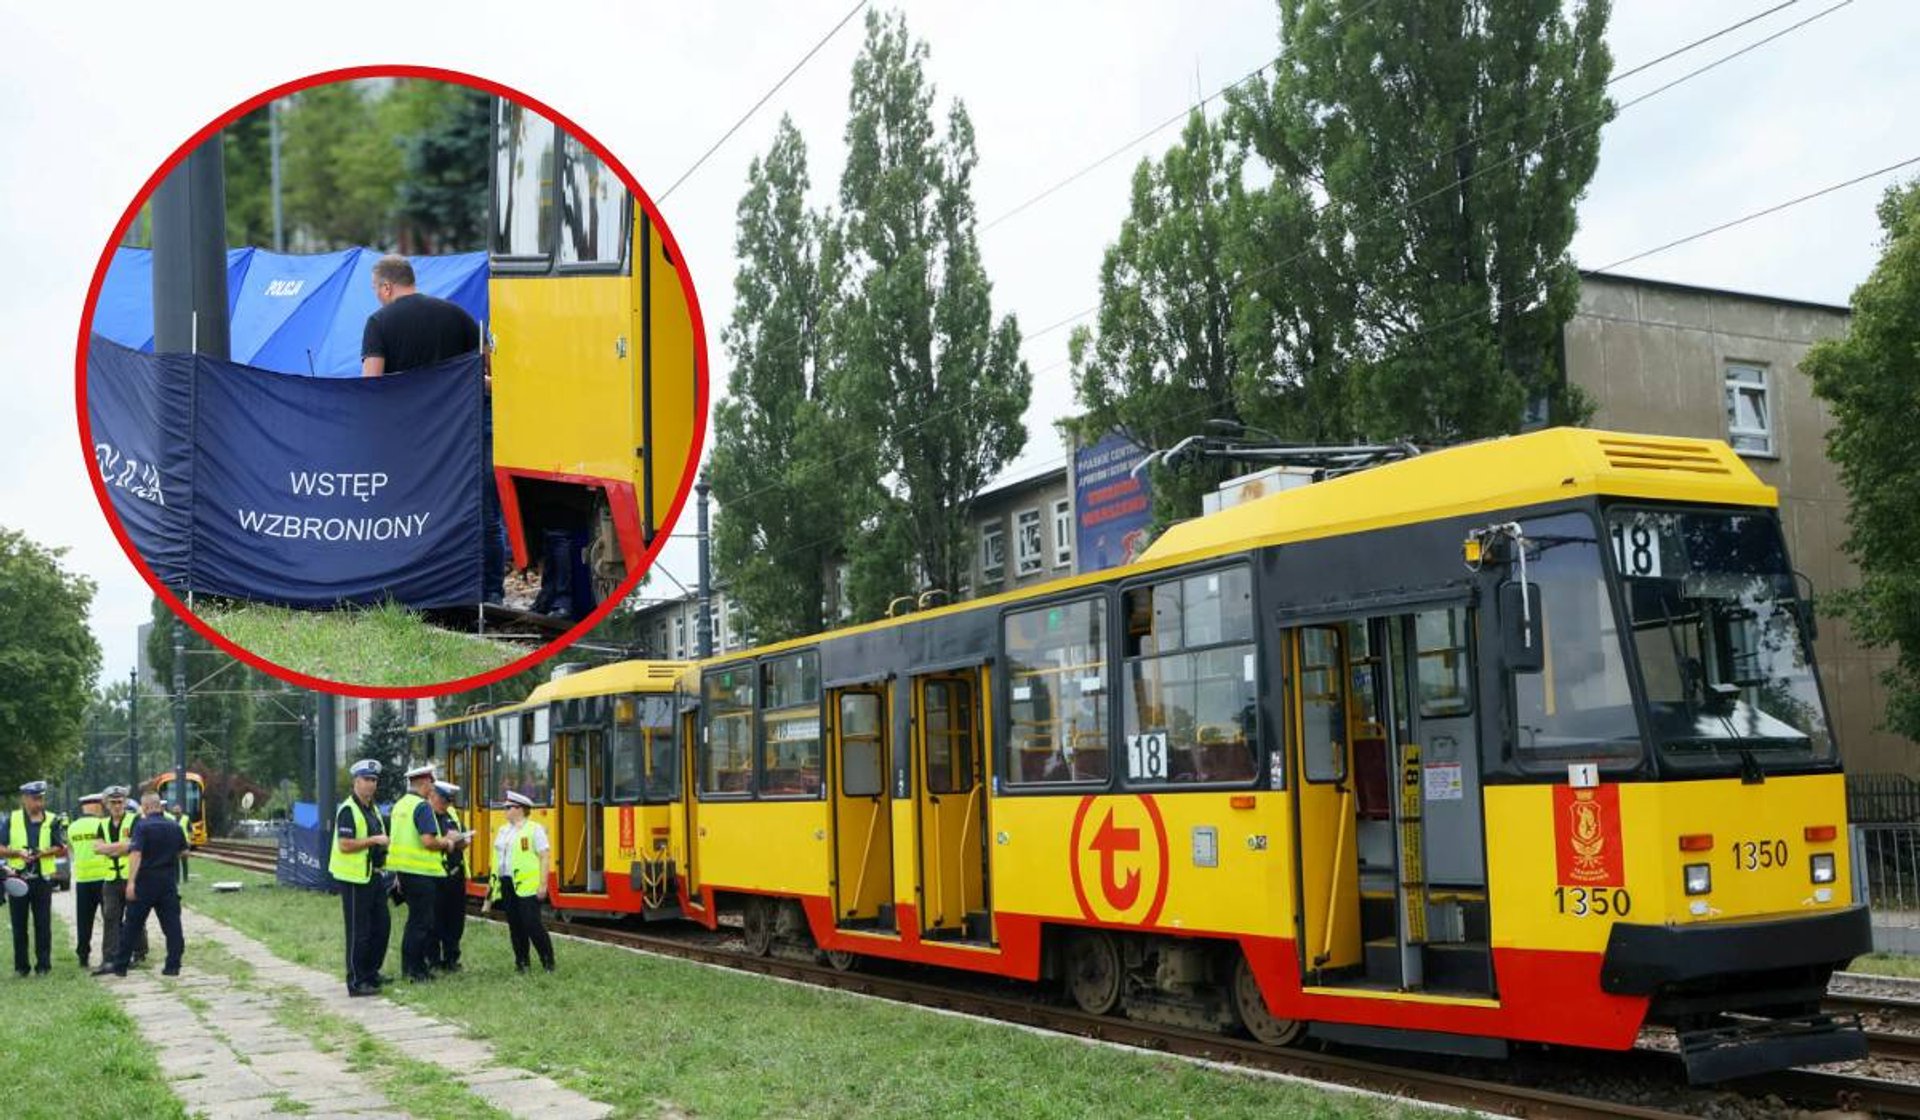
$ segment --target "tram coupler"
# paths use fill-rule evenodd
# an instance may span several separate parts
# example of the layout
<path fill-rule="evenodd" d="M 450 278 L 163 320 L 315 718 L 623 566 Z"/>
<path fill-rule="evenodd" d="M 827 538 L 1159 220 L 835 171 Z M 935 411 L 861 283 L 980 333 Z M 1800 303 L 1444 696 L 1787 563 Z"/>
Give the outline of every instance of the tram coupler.
<path fill-rule="evenodd" d="M 1861 1059 L 1868 1055 L 1868 1043 L 1857 1016 L 1810 1014 L 1774 1019 L 1744 1019 L 1678 1032 L 1680 1051 L 1689 1084 L 1706 1084 L 1802 1066 Z"/>

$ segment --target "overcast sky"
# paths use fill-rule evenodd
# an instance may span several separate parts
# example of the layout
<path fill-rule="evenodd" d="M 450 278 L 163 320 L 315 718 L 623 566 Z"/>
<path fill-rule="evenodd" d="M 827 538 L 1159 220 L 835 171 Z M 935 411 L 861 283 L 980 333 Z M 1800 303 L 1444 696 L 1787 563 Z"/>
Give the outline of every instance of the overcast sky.
<path fill-rule="evenodd" d="M 522 90 L 562 111 L 610 147 L 651 192 L 662 192 L 845 12 L 851 0 L 784 0 L 780 3 L 370 5 L 344 2 L 296 12 L 255 2 L 194 5 L 190 22 L 170 6 L 10 5 L 8 62 L 0 71 L 0 371 L 11 430 L 0 442 L 0 523 L 69 550 L 68 564 L 100 583 L 93 619 L 108 679 L 126 674 L 150 596 L 106 527 L 86 479 L 74 413 L 74 353 L 86 287 L 112 225 L 146 176 L 193 130 L 261 90 L 317 70 L 377 63 L 426 64 L 476 73 Z M 1581 207 L 1576 259 L 1591 268 L 1920 152 L 1920 73 L 1910 54 L 1920 35 L 1920 4 L 1861 0 L 1625 112 L 1605 130 L 1600 169 Z M 909 28 L 932 46 L 929 69 L 941 99 L 964 98 L 977 131 L 976 204 L 987 222 L 1267 60 L 1277 48 L 1277 22 L 1269 0 L 908 1 Z M 849 68 L 862 36 L 856 18 L 662 207 L 692 269 L 708 328 L 716 388 L 728 369 L 716 339 L 731 309 L 733 215 L 750 157 L 765 148 L 781 112 L 791 113 L 809 143 L 815 189 L 827 201 L 838 185 Z M 1635 264 L 1622 271 L 1707 286 L 1841 303 L 1874 263 L 1880 179 Z M 1131 167 L 1175 138 L 1172 128 L 981 236 L 997 311 L 1013 310 L 1029 335 L 1094 305 L 1100 256 L 1124 215 Z M 1616 0 L 1609 38 L 1619 72 L 1779 2 L 1774 0 Z M 1061 462 L 1050 420 L 1071 408 L 1063 328 L 1033 339 L 1024 351 L 1036 375 L 1028 448 L 1010 474 Z M 1831 6 L 1804 0 L 1743 30 L 1615 86 L 1620 102 Z M 691 585 L 692 542 L 674 540 L 663 566 Z M 674 581 L 656 576 L 648 594 L 670 593 Z"/>

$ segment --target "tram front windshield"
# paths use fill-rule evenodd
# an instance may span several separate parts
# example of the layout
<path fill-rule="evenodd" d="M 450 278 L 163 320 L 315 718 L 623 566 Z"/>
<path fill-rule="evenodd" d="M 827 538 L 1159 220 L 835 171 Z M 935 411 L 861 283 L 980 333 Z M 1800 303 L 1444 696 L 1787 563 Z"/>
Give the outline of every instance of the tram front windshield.
<path fill-rule="evenodd" d="M 1675 770 L 1792 769 L 1831 761 L 1833 748 L 1797 603 L 1795 583 L 1776 522 L 1771 517 L 1748 513 L 1615 509 L 1607 515 L 1607 535 L 1643 680 L 1653 740 L 1665 765 Z"/>

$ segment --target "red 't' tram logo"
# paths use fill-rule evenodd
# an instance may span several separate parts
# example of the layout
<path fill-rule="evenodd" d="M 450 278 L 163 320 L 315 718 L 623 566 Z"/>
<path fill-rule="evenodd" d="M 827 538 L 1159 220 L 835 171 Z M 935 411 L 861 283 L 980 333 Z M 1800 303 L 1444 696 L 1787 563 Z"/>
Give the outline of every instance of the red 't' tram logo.
<path fill-rule="evenodd" d="M 1070 866 L 1072 883 L 1081 914 L 1092 921 L 1153 925 L 1164 905 L 1169 881 L 1169 846 L 1164 822 L 1154 798 L 1145 794 L 1125 797 L 1084 797 L 1076 810 L 1070 840 Z M 1089 892 L 1088 878 L 1096 879 L 1097 890 Z M 1098 822 L 1087 837 L 1089 817 Z"/>

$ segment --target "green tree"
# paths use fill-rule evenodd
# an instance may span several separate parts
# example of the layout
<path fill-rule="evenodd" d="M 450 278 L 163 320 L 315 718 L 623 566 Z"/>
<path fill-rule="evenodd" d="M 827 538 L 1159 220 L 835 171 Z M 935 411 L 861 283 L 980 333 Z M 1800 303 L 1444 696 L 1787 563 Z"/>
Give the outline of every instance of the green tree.
<path fill-rule="evenodd" d="M 382 768 L 376 795 L 376 801 L 391 803 L 408 790 L 404 775 L 408 761 L 407 728 L 397 705 L 387 700 L 376 700 L 372 704 L 366 727 L 360 735 L 359 746 L 360 757 L 371 758 L 380 762 Z"/>
<path fill-rule="evenodd" d="M 187 756 L 203 758 L 223 773 L 235 772 L 237 760 L 248 754 L 254 729 L 254 697 L 246 667 L 183 624 L 179 625 L 185 659 Z M 163 712 L 163 732 L 158 742 L 142 737 L 141 759 L 152 768 L 142 775 L 142 780 L 172 768 L 176 754 L 172 704 L 175 622 L 172 610 L 156 597 L 152 602 L 147 652 L 160 691 L 142 697 L 143 724 L 150 706 Z"/>
<path fill-rule="evenodd" d="M 382 126 L 377 90 L 362 82 L 340 82 L 311 87 L 291 97 L 283 115 L 283 205 L 289 230 L 298 229 L 305 249 L 315 251 L 393 243 L 398 186 L 404 173 L 401 146 L 390 128 Z"/>
<path fill-rule="evenodd" d="M 1282 64 L 1271 81 L 1255 82 L 1232 101 L 1234 129 L 1274 173 L 1274 189 L 1291 201 L 1313 188 L 1325 196 L 1312 235 L 1282 257 L 1257 263 L 1239 282 L 1249 286 L 1305 262 L 1331 269 L 1340 293 L 1307 298 L 1307 311 L 1352 309 L 1353 335 L 1343 348 L 1353 373 L 1344 395 L 1360 435 L 1443 443 L 1509 432 L 1520 426 L 1528 401 L 1544 401 L 1555 420 L 1583 420 L 1587 406 L 1552 374 L 1560 329 L 1576 308 L 1578 273 L 1566 250 L 1576 229 L 1575 207 L 1598 164 L 1600 124 L 1612 113 L 1605 91 L 1612 60 L 1603 41 L 1609 0 L 1492 4 L 1471 0 L 1279 0 Z"/>
<path fill-rule="evenodd" d="M 840 185 L 845 278 L 835 330 L 834 400 L 848 459 L 840 468 L 848 478 L 877 480 L 851 497 L 845 547 L 850 561 L 849 596 L 855 617 L 876 617 L 893 596 L 923 586 L 955 590 L 967 569 L 967 538 L 973 498 L 1023 447 L 1032 373 L 1019 355 L 1020 333 L 1014 317 L 992 318 L 991 286 L 979 255 L 970 179 L 976 162 L 973 125 L 958 100 L 946 112 L 944 134 L 937 136 L 933 115 L 934 90 L 925 77 L 926 44 L 910 39 L 903 16 L 868 12 L 865 43 L 854 65 L 846 138 L 848 154 Z"/>
<path fill-rule="evenodd" d="M 228 246 L 272 246 L 271 150 L 269 110 L 263 106 L 227 126 L 222 132 L 225 213 Z"/>
<path fill-rule="evenodd" d="M 80 755 L 84 722 L 100 662 L 100 651 L 86 620 L 96 587 L 89 578 L 67 571 L 61 562 L 66 550 L 42 546 L 18 531 L 0 527 L 0 681 L 0 773 L 26 779 L 64 773 Z"/>
<path fill-rule="evenodd" d="M 1866 645 L 1893 649 L 1897 661 L 1883 676 L 1888 693 L 1885 728 L 1911 738 L 1920 738 L 1920 463 L 1912 453 L 1912 420 L 1920 411 L 1920 377 L 1915 377 L 1915 361 L 1920 352 L 1920 182 L 1889 190 L 1877 210 L 1885 234 L 1881 259 L 1868 279 L 1854 291 L 1848 333 L 1816 344 L 1800 365 L 1811 376 L 1815 393 L 1829 404 L 1833 419 L 1826 446 L 1850 494 L 1849 535 L 1844 547 L 1860 567 L 1860 585 L 1836 592 L 1832 600 Z"/>
<path fill-rule="evenodd" d="M 829 219 L 805 207 L 809 181 L 805 143 L 789 117 L 783 116 L 768 154 L 750 164 L 747 190 L 737 209 L 735 300 L 732 319 L 721 335 L 732 361 L 727 396 L 715 407 L 710 477 L 719 510 L 713 530 L 715 572 L 761 639 L 775 641 L 821 630 L 825 618 L 828 572 L 841 547 L 845 526 L 846 470 L 837 462 L 842 444 L 827 399 L 829 293 L 834 245 Z"/>
<path fill-rule="evenodd" d="M 426 80 L 402 83 L 388 99 L 392 107 L 389 117 L 403 153 L 403 174 L 397 185 L 397 215 L 401 229 L 399 243 L 407 252 L 446 253 L 485 250 L 489 201 L 488 184 L 492 98 L 487 92 L 460 85 Z"/>

